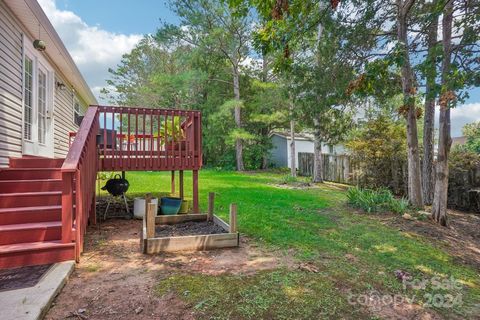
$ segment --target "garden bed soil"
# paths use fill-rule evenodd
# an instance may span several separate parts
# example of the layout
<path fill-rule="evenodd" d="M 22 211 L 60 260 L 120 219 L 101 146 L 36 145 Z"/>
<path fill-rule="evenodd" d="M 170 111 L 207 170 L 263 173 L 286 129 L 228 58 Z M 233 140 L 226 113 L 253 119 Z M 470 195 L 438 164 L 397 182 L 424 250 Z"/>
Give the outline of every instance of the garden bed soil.
<path fill-rule="evenodd" d="M 222 227 L 217 225 L 212 222 L 206 221 L 189 221 L 171 225 L 156 225 L 155 235 L 157 238 L 168 237 L 188 236 L 193 235 L 200 235 L 221 234 L 226 232 Z"/>

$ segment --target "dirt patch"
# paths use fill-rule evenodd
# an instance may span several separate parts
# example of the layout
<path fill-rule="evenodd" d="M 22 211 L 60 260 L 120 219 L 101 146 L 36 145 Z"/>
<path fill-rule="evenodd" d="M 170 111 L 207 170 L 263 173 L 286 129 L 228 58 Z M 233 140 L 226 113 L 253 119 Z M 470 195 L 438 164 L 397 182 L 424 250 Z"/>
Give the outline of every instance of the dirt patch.
<path fill-rule="evenodd" d="M 444 318 L 434 311 L 429 309 L 427 310 L 419 305 L 410 303 L 406 301 L 406 297 L 399 296 L 381 295 L 377 292 L 372 292 L 365 295 L 368 299 L 364 301 L 370 313 L 383 319 L 402 320 L 440 320 Z"/>
<path fill-rule="evenodd" d="M 143 222 L 136 220 L 109 220 L 88 228 L 85 244 L 85 252 L 70 279 L 47 314 L 45 319 L 136 319 L 140 320 L 155 319 L 177 320 L 182 319 L 193 319 L 193 309 L 176 296 L 168 294 L 160 298 L 154 294 L 154 289 L 159 280 L 163 277 L 180 272 L 197 273 L 216 275 L 225 273 L 234 274 L 252 274 L 262 270 L 274 269 L 280 267 L 295 268 L 295 263 L 289 255 L 283 252 L 267 251 L 257 246 L 247 238 L 241 237 L 240 247 L 207 251 L 172 253 L 153 255 L 145 255 L 140 252 L 140 233 Z"/>
<path fill-rule="evenodd" d="M 453 210 L 448 210 L 449 226 L 445 227 L 440 226 L 429 219 L 423 221 L 415 220 L 408 220 L 396 215 L 378 218 L 385 224 L 397 228 L 401 231 L 411 234 L 424 237 L 445 249 L 461 263 L 469 265 L 480 271 L 480 215 L 471 213 L 466 213 Z"/>
<path fill-rule="evenodd" d="M 97 198 L 97 211 L 96 209 L 97 216 L 97 220 L 102 221 L 106 219 L 131 218 L 133 217 L 134 199 L 127 196 L 126 198 L 129 211 L 127 213 L 124 199 L 120 197 L 106 196 L 101 197 Z M 110 202 L 110 206 L 108 207 L 108 211 L 106 210 L 109 202 Z"/>
<path fill-rule="evenodd" d="M 200 235 L 217 234 L 226 233 L 226 231 L 221 227 L 217 225 L 212 222 L 202 221 L 190 221 L 171 225 L 162 225 L 156 226 L 155 233 L 156 237 L 168 237 L 177 236 Z"/>
<path fill-rule="evenodd" d="M 317 186 L 311 183 L 305 182 L 296 182 L 292 183 L 283 183 L 271 184 L 271 186 L 284 189 L 304 189 L 317 188 Z"/>

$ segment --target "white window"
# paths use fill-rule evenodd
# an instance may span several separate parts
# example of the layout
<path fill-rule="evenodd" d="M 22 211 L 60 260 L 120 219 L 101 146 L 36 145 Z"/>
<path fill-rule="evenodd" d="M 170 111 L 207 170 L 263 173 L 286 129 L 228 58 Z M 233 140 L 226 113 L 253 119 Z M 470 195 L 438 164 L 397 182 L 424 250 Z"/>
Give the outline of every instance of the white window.
<path fill-rule="evenodd" d="M 47 75 L 40 68 L 38 71 L 38 131 L 38 138 L 40 143 L 44 144 L 46 139 L 46 131 L 47 109 Z"/>
<path fill-rule="evenodd" d="M 83 119 L 83 116 L 81 112 L 81 106 L 79 102 L 75 97 L 74 100 L 73 109 L 74 123 L 77 124 L 79 127 Z"/>
<path fill-rule="evenodd" d="M 24 66 L 24 82 L 25 80 L 24 87 L 24 139 L 28 140 L 32 140 L 33 109 L 33 60 L 26 56 L 25 55 Z"/>

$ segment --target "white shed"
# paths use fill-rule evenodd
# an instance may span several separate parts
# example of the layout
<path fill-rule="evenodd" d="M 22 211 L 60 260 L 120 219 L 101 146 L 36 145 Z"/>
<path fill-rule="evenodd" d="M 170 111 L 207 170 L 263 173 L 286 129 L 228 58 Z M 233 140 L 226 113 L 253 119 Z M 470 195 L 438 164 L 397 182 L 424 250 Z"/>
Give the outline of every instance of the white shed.
<path fill-rule="evenodd" d="M 290 154 L 290 143 L 291 141 L 289 132 L 274 132 L 271 136 L 272 148 L 270 152 L 270 163 L 277 167 L 291 167 Z M 296 167 L 298 170 L 298 153 L 314 153 L 314 148 L 313 135 L 309 133 L 295 133 L 295 148 L 296 156 L 295 154 Z M 327 154 L 345 154 L 345 150 L 344 146 L 339 144 L 336 145 L 322 144 L 322 153 Z"/>

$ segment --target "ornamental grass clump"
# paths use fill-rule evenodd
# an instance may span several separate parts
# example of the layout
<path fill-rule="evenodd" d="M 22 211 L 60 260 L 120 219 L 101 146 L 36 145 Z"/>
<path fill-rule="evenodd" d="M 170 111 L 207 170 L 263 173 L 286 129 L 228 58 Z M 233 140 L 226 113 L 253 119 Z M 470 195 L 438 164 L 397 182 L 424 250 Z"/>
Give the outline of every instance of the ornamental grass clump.
<path fill-rule="evenodd" d="M 347 190 L 347 199 L 350 206 L 361 209 L 368 213 L 372 213 L 391 212 L 399 214 L 405 213 L 409 208 L 408 200 L 404 198 L 399 199 L 395 198 L 390 190 L 383 188 L 377 190 L 369 189 L 364 189 L 357 187 L 352 187 Z"/>

